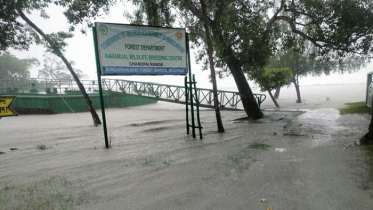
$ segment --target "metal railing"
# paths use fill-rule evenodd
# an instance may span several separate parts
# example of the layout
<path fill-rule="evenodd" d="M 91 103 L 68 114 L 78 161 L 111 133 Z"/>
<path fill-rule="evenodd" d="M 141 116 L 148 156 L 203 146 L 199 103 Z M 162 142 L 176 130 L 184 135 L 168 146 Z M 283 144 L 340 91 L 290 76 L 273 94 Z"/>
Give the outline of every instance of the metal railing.
<path fill-rule="evenodd" d="M 112 79 L 103 79 L 103 89 L 109 91 L 119 92 L 147 97 L 157 98 L 159 100 L 168 101 L 176 103 L 185 103 L 185 87 L 181 86 L 162 84 L 154 83 L 133 81 Z M 232 109 L 237 109 L 237 106 L 241 100 L 240 96 L 238 92 L 226 91 L 218 90 L 218 97 L 221 108 Z M 197 93 L 199 101 L 200 106 L 207 107 L 213 107 L 213 102 L 214 98 L 212 89 L 197 88 Z M 266 95 L 262 94 L 253 94 L 259 106 L 266 99 Z"/>
<path fill-rule="evenodd" d="M 103 90 L 112 92 L 129 94 L 153 98 L 163 101 L 184 104 L 185 102 L 185 87 L 181 86 L 155 83 L 134 81 L 113 79 L 102 79 Z M 10 80 L 0 80 L 0 94 L 11 94 L 15 93 L 34 94 L 79 94 L 79 89 L 74 80 L 54 80 L 36 79 L 32 78 L 27 80 L 20 81 Z M 240 96 L 238 92 L 218 90 L 218 97 L 221 109 L 238 109 L 238 105 L 241 100 Z M 214 98 L 212 89 L 197 88 L 197 94 L 200 106 L 213 108 L 213 102 Z M 94 80 L 81 80 L 87 92 L 91 94 L 98 92 L 98 83 Z M 259 106 L 266 99 L 266 95 L 262 94 L 253 94 Z"/>

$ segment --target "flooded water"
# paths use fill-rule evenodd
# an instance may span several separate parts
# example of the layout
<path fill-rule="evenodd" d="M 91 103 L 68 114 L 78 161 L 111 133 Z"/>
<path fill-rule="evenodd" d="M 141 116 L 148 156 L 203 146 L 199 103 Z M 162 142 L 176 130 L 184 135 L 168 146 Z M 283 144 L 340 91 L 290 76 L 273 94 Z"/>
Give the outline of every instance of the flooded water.
<path fill-rule="evenodd" d="M 283 109 L 295 109 L 299 107 L 312 110 L 304 114 L 288 112 L 265 112 L 274 120 L 265 120 L 261 123 L 231 123 L 235 119 L 245 117 L 244 111 L 222 111 L 223 123 L 227 133 L 221 134 L 217 132 L 214 112 L 204 108 L 201 113 L 204 140 L 194 139 L 186 133 L 185 106 L 162 102 L 156 104 L 126 108 L 112 108 L 106 110 L 109 138 L 112 148 L 105 150 L 102 127 L 92 126 L 92 120 L 89 113 L 46 115 L 31 115 L 0 119 L 0 209 L 25 209 L 23 205 L 37 206 L 50 204 L 55 209 L 68 203 L 68 209 L 131 209 L 160 210 L 177 209 L 184 210 L 216 209 L 220 210 L 235 209 L 267 209 L 268 205 L 274 209 L 369 209 L 373 205 L 371 184 L 364 185 L 364 189 L 358 187 L 367 180 L 362 174 L 366 172 L 363 153 L 357 149 L 345 150 L 346 146 L 352 143 L 366 132 L 370 117 L 358 115 L 341 116 L 334 107 L 347 102 L 362 101 L 364 95 L 362 85 L 341 87 L 304 88 L 305 104 L 295 104 L 295 98 L 288 89 L 282 92 Z M 317 102 L 327 95 L 331 97 L 329 101 Z M 310 94 L 316 90 L 321 92 L 321 96 Z M 266 198 L 266 203 L 261 203 L 260 198 Z M 268 108 L 274 108 L 267 100 Z M 335 98 L 327 93 L 336 94 Z"/>
<path fill-rule="evenodd" d="M 326 107 L 331 108 L 339 108 L 345 104 L 345 103 L 366 101 L 366 84 L 362 83 L 360 84 L 350 84 L 316 85 L 308 85 L 300 86 L 301 96 L 303 103 L 296 103 L 297 98 L 296 93 L 294 86 L 284 87 L 281 90 L 279 99 L 277 100 L 280 105 L 283 109 L 313 109 Z M 261 106 L 262 108 L 267 109 L 271 109 L 275 108 L 275 106 L 267 92 L 263 92 L 267 97 Z M 253 85 L 252 90 L 255 93 L 261 93 L 259 89 L 254 86 Z M 238 91 L 234 88 L 231 88 L 230 91 Z M 241 104 L 239 104 L 239 108 L 243 108 Z M 271 92 L 274 94 L 274 91 Z"/>
<path fill-rule="evenodd" d="M 345 103 L 358 102 L 362 102 L 366 100 L 366 84 L 349 84 L 339 85 L 333 84 L 335 85 L 306 85 L 300 87 L 301 91 L 302 103 L 296 103 L 297 98 L 295 89 L 293 86 L 287 87 L 282 87 L 279 99 L 277 100 L 280 105 L 282 110 L 305 111 L 313 109 L 324 108 L 335 108 L 337 109 L 343 107 Z M 267 92 L 262 92 L 254 87 L 253 90 L 254 93 L 261 93 L 267 95 L 266 100 L 262 103 L 261 108 L 270 110 L 276 108 L 274 104 L 269 96 Z M 163 105 L 162 106 L 154 107 L 156 109 L 168 109 L 172 110 L 183 109 L 186 108 L 182 105 L 163 102 L 157 102 Z M 234 88 L 227 88 L 224 90 L 233 91 L 238 91 Z M 242 109 L 241 101 L 238 105 L 238 109 Z"/>

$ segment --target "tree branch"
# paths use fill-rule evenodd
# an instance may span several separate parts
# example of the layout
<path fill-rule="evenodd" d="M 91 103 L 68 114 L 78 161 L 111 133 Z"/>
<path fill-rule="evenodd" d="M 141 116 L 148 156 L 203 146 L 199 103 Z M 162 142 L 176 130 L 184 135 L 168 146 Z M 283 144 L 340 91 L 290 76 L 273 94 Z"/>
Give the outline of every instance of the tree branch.
<path fill-rule="evenodd" d="M 191 0 L 186 0 L 184 1 L 186 5 L 189 9 L 198 19 L 203 20 L 203 17 L 200 10 L 197 8 Z"/>
<path fill-rule="evenodd" d="M 285 4 L 284 5 L 285 1 L 286 0 L 282 0 L 281 3 L 280 8 L 277 10 L 276 11 L 270 20 L 268 21 L 266 31 L 264 33 L 264 37 L 266 37 L 271 29 L 273 25 L 276 21 L 276 19 L 278 15 L 283 9 Z"/>
<path fill-rule="evenodd" d="M 219 0 L 215 2 L 217 3 L 216 4 L 217 8 L 214 15 L 214 21 L 219 21 L 225 4 L 224 5 L 224 1 L 220 0 Z"/>
<path fill-rule="evenodd" d="M 313 43 L 316 46 L 320 48 L 321 48 L 325 47 L 317 42 L 320 41 L 316 39 L 297 29 L 296 26 L 296 25 L 290 17 L 284 16 L 277 16 L 276 18 L 275 16 L 275 21 L 280 20 L 282 20 L 288 23 L 291 28 L 292 32 L 299 35 Z M 325 40 L 324 42 L 326 43 Z M 330 44 L 332 44 L 331 42 Z"/>

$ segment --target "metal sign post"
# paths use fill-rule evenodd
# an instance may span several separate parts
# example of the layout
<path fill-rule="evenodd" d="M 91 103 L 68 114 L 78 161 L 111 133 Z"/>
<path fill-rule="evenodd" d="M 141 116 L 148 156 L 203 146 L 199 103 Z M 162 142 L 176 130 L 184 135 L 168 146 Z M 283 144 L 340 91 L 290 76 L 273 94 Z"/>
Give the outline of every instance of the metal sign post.
<path fill-rule="evenodd" d="M 96 65 L 97 71 L 98 83 L 99 89 L 100 101 L 102 116 L 102 120 L 104 132 L 105 143 L 105 147 L 108 148 L 109 148 L 108 138 L 107 133 L 106 118 L 105 113 L 105 109 L 103 95 L 101 80 L 101 74 L 100 63 L 98 54 L 97 37 L 96 29 L 97 28 L 93 27 L 92 32 L 93 32 L 94 42 L 95 51 Z"/>

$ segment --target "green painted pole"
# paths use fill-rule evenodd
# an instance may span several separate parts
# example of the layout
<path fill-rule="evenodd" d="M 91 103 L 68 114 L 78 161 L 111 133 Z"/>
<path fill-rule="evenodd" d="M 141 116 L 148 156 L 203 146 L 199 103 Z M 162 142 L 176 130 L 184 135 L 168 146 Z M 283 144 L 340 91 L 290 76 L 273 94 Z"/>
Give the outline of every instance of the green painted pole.
<path fill-rule="evenodd" d="M 195 75 L 193 73 L 193 80 L 195 95 L 196 103 L 197 115 L 197 119 L 199 131 L 200 139 L 203 139 L 202 134 L 202 128 L 200 120 L 199 109 L 199 100 L 197 92 L 195 79 Z"/>
<path fill-rule="evenodd" d="M 188 64 L 189 70 L 188 68 L 189 74 L 189 91 L 190 97 L 191 103 L 190 101 L 191 108 L 192 132 L 193 138 L 196 138 L 195 129 L 194 115 L 193 98 L 194 100 L 193 93 L 192 80 L 191 67 L 190 56 L 189 39 L 189 34 L 186 34 L 186 45 L 188 56 Z"/>
<path fill-rule="evenodd" d="M 106 149 L 110 148 L 109 147 L 107 132 L 106 122 L 105 109 L 103 95 L 102 87 L 101 82 L 101 72 L 99 59 L 98 54 L 97 36 L 95 27 L 92 28 L 94 29 L 92 29 L 94 41 L 95 53 L 96 62 L 97 74 L 99 89 L 100 100 L 102 116 L 102 120 L 104 132 L 105 144 Z"/>
<path fill-rule="evenodd" d="M 189 117 L 188 102 L 188 93 L 189 95 L 188 91 L 187 78 L 187 76 L 185 76 L 185 81 L 184 79 L 185 85 L 185 96 L 186 112 L 186 125 L 187 133 L 189 136 Z"/>

